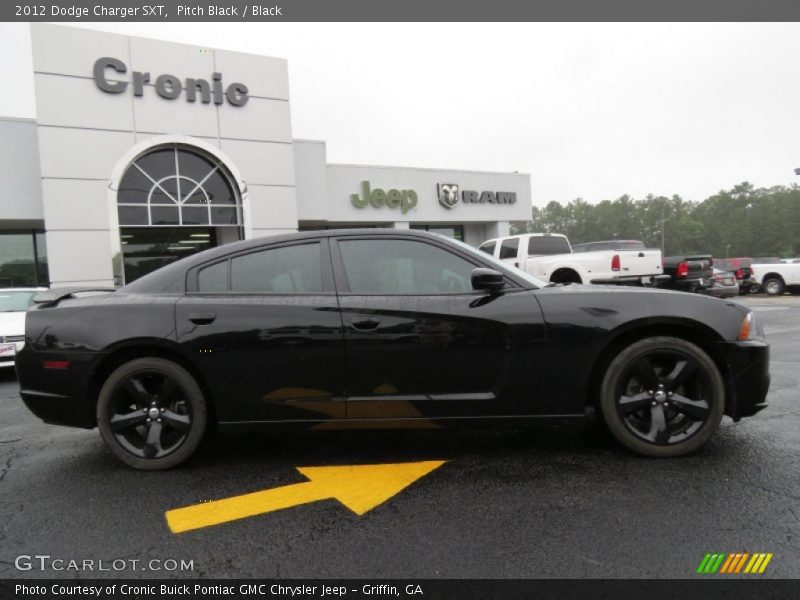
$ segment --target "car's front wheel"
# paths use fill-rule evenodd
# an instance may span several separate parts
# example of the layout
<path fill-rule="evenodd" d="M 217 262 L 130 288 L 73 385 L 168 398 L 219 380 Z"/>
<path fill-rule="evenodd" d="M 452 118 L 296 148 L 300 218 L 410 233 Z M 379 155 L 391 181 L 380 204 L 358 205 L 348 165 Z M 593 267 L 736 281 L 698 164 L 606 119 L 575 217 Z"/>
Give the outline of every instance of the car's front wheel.
<path fill-rule="evenodd" d="M 206 406 L 202 391 L 193 377 L 182 367 L 174 362 L 160 358 L 139 358 L 121 365 L 108 378 L 100 390 L 97 407 L 97 421 L 102 438 L 117 458 L 137 469 L 154 470 L 171 468 L 186 460 L 196 449 L 202 440 L 207 420 Z"/>
<path fill-rule="evenodd" d="M 723 380 L 715 363 L 701 348 L 683 339 L 662 336 L 643 339 L 628 346 L 613 359 L 605 375 L 601 389 L 601 409 L 608 428 L 620 443 L 639 454 L 656 457 L 671 457 L 691 453 L 707 442 L 717 429 L 724 411 L 725 395 Z"/>

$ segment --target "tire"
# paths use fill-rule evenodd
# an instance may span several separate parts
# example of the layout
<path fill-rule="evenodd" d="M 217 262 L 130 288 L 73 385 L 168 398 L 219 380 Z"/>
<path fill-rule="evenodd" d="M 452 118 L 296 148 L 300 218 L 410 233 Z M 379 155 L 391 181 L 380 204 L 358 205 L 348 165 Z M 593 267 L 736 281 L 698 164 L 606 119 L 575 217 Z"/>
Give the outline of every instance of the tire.
<path fill-rule="evenodd" d="M 195 379 L 181 366 L 171 361 L 159 358 L 139 358 L 123 364 L 110 375 L 100 390 L 97 407 L 97 422 L 102 438 L 113 454 L 125 464 L 140 470 L 160 470 L 175 467 L 190 457 L 203 439 L 207 422 L 207 410 L 203 393 Z"/>
<path fill-rule="evenodd" d="M 771 296 L 779 296 L 784 294 L 786 290 L 786 287 L 782 279 L 778 277 L 773 277 L 765 280 L 763 284 L 763 288 L 766 293 Z"/>
<path fill-rule="evenodd" d="M 602 382 L 600 402 L 604 420 L 612 434 L 623 446 L 641 455 L 652 457 L 673 457 L 689 454 L 704 445 L 716 431 L 723 415 L 725 403 L 725 388 L 720 372 L 711 358 L 699 347 L 683 339 L 662 336 L 643 339 L 632 344 L 620 352 L 610 364 Z"/>
<path fill-rule="evenodd" d="M 582 284 L 581 276 L 575 271 L 571 269 L 559 269 L 551 276 L 550 283 L 559 283 L 566 284 L 571 283 L 578 284 Z"/>

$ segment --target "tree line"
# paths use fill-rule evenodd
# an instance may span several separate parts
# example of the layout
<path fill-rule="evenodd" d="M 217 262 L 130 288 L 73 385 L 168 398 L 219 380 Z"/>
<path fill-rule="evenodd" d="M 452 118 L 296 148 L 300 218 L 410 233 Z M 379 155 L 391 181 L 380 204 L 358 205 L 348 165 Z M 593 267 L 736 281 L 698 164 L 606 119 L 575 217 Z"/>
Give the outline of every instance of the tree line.
<path fill-rule="evenodd" d="M 663 227 L 665 256 L 683 254 L 711 254 L 716 257 L 774 257 L 787 258 L 800 256 L 800 186 L 757 188 L 745 181 L 729 190 L 724 190 L 700 202 L 685 200 L 676 194 L 670 197 L 649 195 L 637 200 L 627 195 L 593 204 L 579 198 L 566 204 L 552 201 L 543 207 L 533 207 L 531 221 L 512 223 L 512 234 L 531 232 L 561 233 L 567 235 L 572 244 L 585 242 L 618 239 L 641 239 L 648 247 L 661 248 Z"/>

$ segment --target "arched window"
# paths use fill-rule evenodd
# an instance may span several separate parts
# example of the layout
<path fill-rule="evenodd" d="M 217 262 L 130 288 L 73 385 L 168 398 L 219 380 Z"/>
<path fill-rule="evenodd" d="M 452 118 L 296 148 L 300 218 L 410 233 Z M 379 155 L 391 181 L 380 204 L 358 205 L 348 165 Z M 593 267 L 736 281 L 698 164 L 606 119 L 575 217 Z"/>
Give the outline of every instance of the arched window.
<path fill-rule="evenodd" d="M 225 168 L 216 158 L 190 147 L 178 145 L 159 146 L 137 158 L 128 168 L 121 179 L 117 197 L 119 223 L 120 227 L 231 226 L 240 226 L 242 222 L 241 198 L 235 184 Z"/>

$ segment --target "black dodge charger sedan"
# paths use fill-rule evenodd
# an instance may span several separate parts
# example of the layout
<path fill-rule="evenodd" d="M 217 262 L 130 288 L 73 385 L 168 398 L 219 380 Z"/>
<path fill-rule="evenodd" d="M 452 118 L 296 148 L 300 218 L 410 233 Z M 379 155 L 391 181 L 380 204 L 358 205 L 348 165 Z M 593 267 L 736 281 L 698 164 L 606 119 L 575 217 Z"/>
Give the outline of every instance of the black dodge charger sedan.
<path fill-rule="evenodd" d="M 87 295 L 79 290 L 56 290 L 40 296 L 26 318 L 26 344 L 16 360 L 22 398 L 31 411 L 48 423 L 90 428 L 97 426 L 110 451 L 127 464 L 140 469 L 167 469 L 189 458 L 211 426 L 225 431 L 282 426 L 306 427 L 443 426 L 471 423 L 513 427 L 534 419 L 601 414 L 611 433 L 627 448 L 646 456 L 677 456 L 696 450 L 713 435 L 724 413 L 736 420 L 764 409 L 769 382 L 768 347 L 759 321 L 741 304 L 692 294 L 642 288 L 547 284 L 462 243 L 424 232 L 393 230 L 346 230 L 301 233 L 234 243 L 189 256 L 111 293 Z"/>

